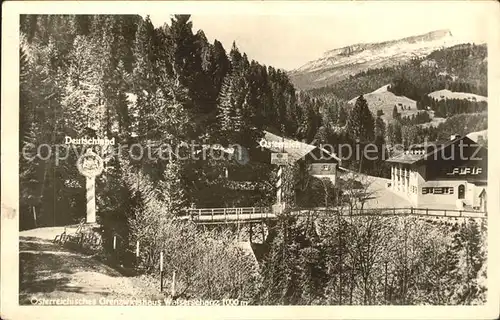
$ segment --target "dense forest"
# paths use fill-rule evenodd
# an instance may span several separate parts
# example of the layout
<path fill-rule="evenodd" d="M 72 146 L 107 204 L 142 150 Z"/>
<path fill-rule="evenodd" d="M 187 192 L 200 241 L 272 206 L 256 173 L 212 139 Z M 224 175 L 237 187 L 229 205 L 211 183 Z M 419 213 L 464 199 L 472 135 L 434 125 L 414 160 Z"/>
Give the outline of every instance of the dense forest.
<path fill-rule="evenodd" d="M 387 143 L 391 145 L 394 144 L 402 144 L 406 146 L 413 144 L 448 140 L 451 135 L 456 134 L 464 136 L 472 132 L 481 131 L 487 129 L 488 118 L 487 113 L 475 113 L 471 114 L 462 114 L 454 115 L 448 118 L 443 122 L 435 126 L 423 126 L 416 124 L 409 123 L 404 120 L 395 119 L 388 123 L 387 128 Z M 482 143 L 487 147 L 487 138 Z"/>
<path fill-rule="evenodd" d="M 189 16 L 176 16 L 171 23 L 155 29 L 150 20 L 131 15 L 127 16 L 46 16 L 28 15 L 21 18 L 21 39 L 20 150 L 33 155 L 42 144 L 51 145 L 49 152 L 64 152 L 64 137 L 104 136 L 116 139 L 118 145 L 126 146 L 136 142 L 145 146 L 150 141 L 178 144 L 183 141 L 195 141 L 199 143 L 237 143 L 248 145 L 255 142 L 264 128 L 311 140 L 316 130 L 313 126 L 321 120 L 316 113 L 314 100 L 297 95 L 284 72 L 249 60 L 247 56 L 239 51 L 235 43 L 228 53 L 217 40 L 212 44 L 208 43 L 202 31 L 193 34 Z M 70 152 L 67 160 L 57 164 L 53 156 L 46 161 L 21 159 L 21 207 L 23 212 L 36 209 L 40 224 L 63 224 L 69 216 L 81 216 L 78 208 L 84 207 L 79 191 L 83 183 L 74 166 L 77 157 Z M 111 192 L 117 185 L 129 166 L 142 167 L 157 184 L 169 179 L 176 185 L 169 187 L 182 193 L 182 203 L 197 201 L 194 190 L 202 190 L 218 182 L 208 174 L 196 174 L 217 164 L 168 161 L 149 163 L 146 159 L 129 163 L 129 159 L 114 157 L 106 160 L 106 172 L 97 181 L 99 189 L 107 191 L 98 195 L 98 204 L 103 210 L 120 211 L 125 202 L 115 197 L 120 193 Z"/>
<path fill-rule="evenodd" d="M 484 224 L 472 220 L 461 223 L 409 218 L 361 217 L 342 218 L 333 216 L 321 218 L 313 222 L 314 213 L 310 218 L 301 220 L 285 219 L 278 222 L 281 231 L 274 240 L 272 249 L 263 266 L 263 281 L 259 287 L 259 302 L 264 304 L 377 305 L 389 304 L 393 305 L 436 304 L 444 305 L 459 304 L 481 304 L 485 297 L 485 256 L 480 246 L 484 244 Z"/>

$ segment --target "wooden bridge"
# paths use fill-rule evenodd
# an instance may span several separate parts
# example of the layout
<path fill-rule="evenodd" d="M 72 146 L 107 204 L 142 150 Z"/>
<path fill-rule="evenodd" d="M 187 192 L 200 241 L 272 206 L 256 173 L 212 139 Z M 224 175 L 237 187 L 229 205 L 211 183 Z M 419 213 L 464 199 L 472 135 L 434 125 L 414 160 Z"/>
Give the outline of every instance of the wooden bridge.
<path fill-rule="evenodd" d="M 276 219 L 277 217 L 275 213 L 273 213 L 271 208 L 265 207 L 235 207 L 231 208 L 210 208 L 192 209 L 188 209 L 188 213 L 192 220 L 198 223 L 216 223 L 257 222 L 270 219 Z"/>
<path fill-rule="evenodd" d="M 335 216 L 340 213 L 343 216 L 408 216 L 431 217 L 460 218 L 486 218 L 486 213 L 478 211 L 454 210 L 423 208 L 375 208 L 363 209 L 342 207 L 344 208 L 324 208 L 296 209 L 289 213 L 293 216 Z M 197 223 L 204 224 L 237 223 L 250 223 L 277 219 L 277 214 L 273 212 L 272 208 L 266 207 L 234 207 L 232 208 L 210 208 L 188 209 L 188 218 Z"/>

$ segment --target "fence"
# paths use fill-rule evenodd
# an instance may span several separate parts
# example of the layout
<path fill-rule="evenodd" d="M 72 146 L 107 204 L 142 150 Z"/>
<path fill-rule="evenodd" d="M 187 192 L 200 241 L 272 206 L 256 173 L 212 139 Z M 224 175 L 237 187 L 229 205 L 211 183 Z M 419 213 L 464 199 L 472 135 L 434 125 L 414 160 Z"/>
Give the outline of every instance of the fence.
<path fill-rule="evenodd" d="M 444 209 L 422 208 L 405 207 L 407 208 L 368 208 L 364 209 L 358 208 L 345 208 L 316 208 L 299 210 L 300 213 L 313 212 L 317 212 L 321 214 L 337 214 L 346 215 L 369 216 L 373 215 L 388 216 L 401 216 L 405 215 L 422 216 L 453 217 L 456 218 L 487 218 L 487 212 L 466 210 Z"/>
<path fill-rule="evenodd" d="M 308 208 L 296 209 L 291 212 L 291 215 L 308 215 L 312 213 L 323 215 L 367 216 L 403 216 L 408 215 L 417 216 L 467 218 L 486 218 L 486 212 L 477 211 L 444 209 L 420 208 L 407 207 L 401 208 L 388 207 L 384 208 L 370 208 L 362 209 L 360 208 L 336 207 L 334 208 Z M 197 222 L 204 223 L 236 222 L 239 221 L 249 222 L 270 219 L 274 219 L 277 217 L 271 208 L 261 207 L 242 207 L 240 208 L 211 208 L 189 209 L 188 212 L 191 219 Z"/>
<path fill-rule="evenodd" d="M 188 209 L 188 213 L 191 218 L 192 219 L 199 222 L 218 222 L 222 221 L 226 222 L 235 221 L 249 221 L 262 220 L 276 218 L 276 215 L 272 213 L 272 209 L 265 207 L 234 207 L 232 208 L 210 208 L 192 209 Z"/>

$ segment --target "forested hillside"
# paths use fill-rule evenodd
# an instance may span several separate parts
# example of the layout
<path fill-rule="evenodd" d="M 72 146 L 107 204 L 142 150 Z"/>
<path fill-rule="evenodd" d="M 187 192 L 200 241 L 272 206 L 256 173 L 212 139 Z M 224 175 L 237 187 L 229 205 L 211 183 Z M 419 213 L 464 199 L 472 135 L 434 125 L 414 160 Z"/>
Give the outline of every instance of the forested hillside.
<path fill-rule="evenodd" d="M 483 130 L 487 128 L 487 104 L 486 99 L 434 97 L 431 93 L 446 89 L 452 92 L 459 92 L 476 94 L 482 96 L 487 96 L 487 50 L 486 45 L 463 44 L 435 51 L 423 58 L 416 58 L 407 63 L 394 67 L 371 69 L 357 74 L 330 86 L 306 91 L 313 96 L 325 99 L 337 99 L 341 104 L 363 94 L 369 93 L 388 84 L 387 90 L 398 96 L 404 96 L 416 101 L 416 106 L 421 112 L 411 116 L 401 116 L 400 106 L 394 105 L 392 120 L 387 123 L 385 141 L 390 144 L 399 143 L 409 144 L 445 138 L 454 133 L 465 134 L 478 130 Z M 443 119 L 440 125 L 421 127 L 420 125 L 431 121 L 434 117 Z"/>
<path fill-rule="evenodd" d="M 60 76 L 65 83 L 60 83 L 59 88 L 68 82 L 73 88 L 65 88 L 65 91 L 81 89 L 78 82 L 85 75 L 95 75 L 95 86 L 107 79 L 115 79 L 114 83 L 99 87 L 102 92 L 103 104 L 109 114 L 106 119 L 106 130 L 129 134 L 137 120 L 132 118 L 135 113 L 117 106 L 126 104 L 125 94 L 132 93 L 138 96 L 138 104 L 143 104 L 148 94 L 155 95 L 174 85 L 175 91 L 161 93 L 182 102 L 182 106 L 188 111 L 200 128 L 210 128 L 212 136 L 215 129 L 218 115 L 228 118 L 223 121 L 236 122 L 237 117 L 244 118 L 249 127 L 271 127 L 277 123 L 284 123 L 286 134 L 295 135 L 298 129 L 297 122 L 305 126 L 306 108 L 296 98 L 295 91 L 284 72 L 249 59 L 246 54 L 239 51 L 236 44 L 226 52 L 219 41 L 209 44 L 202 30 L 193 35 L 189 16 L 178 16 L 168 25 L 155 29 L 148 18 L 144 20 L 138 16 L 65 16 L 26 16 L 20 24 L 25 40 L 22 50 L 31 63 L 43 52 L 48 60 L 44 71 L 52 77 Z M 226 109 L 230 98 L 236 102 L 232 121 Z M 123 95 L 112 102 L 106 96 L 120 91 Z M 134 110 L 136 115 L 148 109 L 145 105 L 141 110 Z M 114 124 L 121 124 L 116 129 L 112 129 Z"/>
<path fill-rule="evenodd" d="M 273 247 L 266 259 L 262 271 L 263 281 L 259 286 L 259 297 L 257 301 L 262 304 L 309 305 L 431 305 L 478 304 L 484 303 L 486 295 L 486 262 L 484 252 L 480 247 L 485 244 L 484 235 L 486 231 L 484 223 L 471 220 L 451 223 L 442 221 L 394 217 L 356 217 L 346 218 L 331 216 L 313 222 L 309 219 L 283 219 L 278 222 L 279 232 L 273 243 Z"/>
<path fill-rule="evenodd" d="M 424 95 L 436 90 L 447 89 L 454 91 L 469 92 L 487 96 L 487 50 L 486 45 L 463 44 L 435 51 L 423 58 L 414 58 L 410 62 L 391 67 L 370 69 L 359 73 L 330 86 L 307 90 L 315 96 L 329 96 L 334 95 L 346 101 L 362 94 L 370 92 L 387 84 L 392 84 L 393 92 L 398 95 L 404 95 L 417 101 Z"/>
<path fill-rule="evenodd" d="M 150 20 L 139 16 L 83 15 L 71 16 L 29 15 L 21 18 L 21 39 L 20 150 L 33 155 L 41 144 L 48 144 L 52 153 L 63 150 L 64 136 L 78 137 L 93 136 L 115 138 L 119 145 L 126 146 L 132 143 L 146 144 L 151 141 L 174 143 L 186 142 L 253 145 L 264 129 L 311 141 L 320 125 L 320 100 L 297 94 L 283 71 L 257 63 L 239 50 L 235 42 L 227 52 L 220 42 L 208 43 L 203 31 L 193 33 L 189 15 L 175 16 L 169 24 L 155 29 Z M 76 156 L 70 152 L 68 158 L 57 164 L 53 156 L 46 161 L 21 159 L 21 207 L 25 215 L 36 209 L 41 224 L 57 224 L 67 222 L 68 217 L 81 215 L 77 208 L 84 208 L 80 193 L 83 181 L 75 167 Z M 195 202 L 205 196 L 195 193 L 202 193 L 206 186 L 216 183 L 200 173 L 214 164 L 168 161 L 150 163 L 146 160 L 133 162 L 115 157 L 107 160 L 105 173 L 97 182 L 100 190 L 97 201 L 102 211 L 121 212 L 129 197 L 124 193 L 110 192 L 115 188 L 127 188 L 119 182 L 129 165 L 140 166 L 147 172 L 161 173 L 152 176 L 153 182 L 174 183 L 164 189 L 179 190 L 181 202 Z"/>

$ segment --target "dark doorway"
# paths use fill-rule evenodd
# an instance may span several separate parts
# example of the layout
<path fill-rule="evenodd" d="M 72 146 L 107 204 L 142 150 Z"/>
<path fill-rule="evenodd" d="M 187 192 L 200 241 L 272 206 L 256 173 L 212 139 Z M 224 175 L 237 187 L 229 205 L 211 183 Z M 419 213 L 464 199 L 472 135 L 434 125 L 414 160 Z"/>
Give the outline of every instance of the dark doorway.
<path fill-rule="evenodd" d="M 458 199 L 464 199 L 465 197 L 465 186 L 462 184 L 458 186 Z"/>

